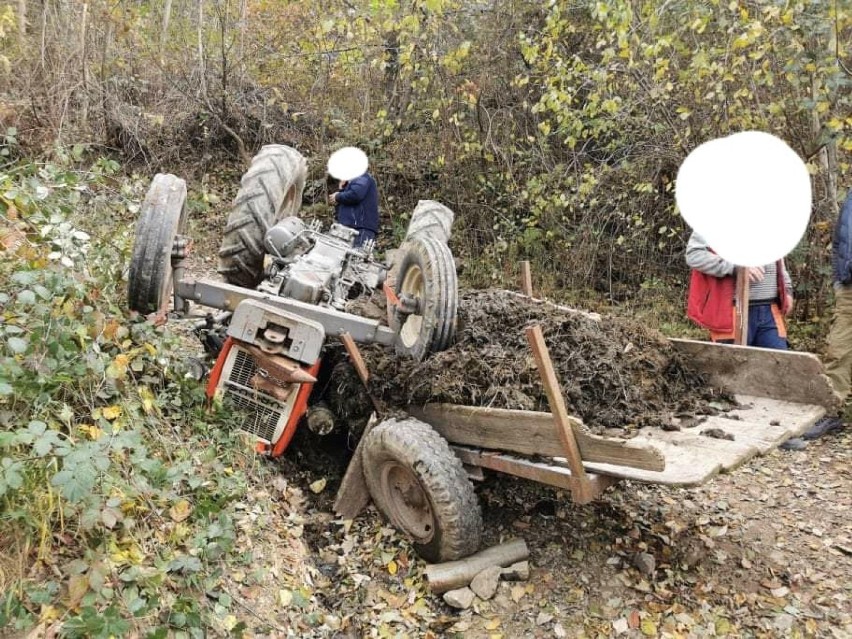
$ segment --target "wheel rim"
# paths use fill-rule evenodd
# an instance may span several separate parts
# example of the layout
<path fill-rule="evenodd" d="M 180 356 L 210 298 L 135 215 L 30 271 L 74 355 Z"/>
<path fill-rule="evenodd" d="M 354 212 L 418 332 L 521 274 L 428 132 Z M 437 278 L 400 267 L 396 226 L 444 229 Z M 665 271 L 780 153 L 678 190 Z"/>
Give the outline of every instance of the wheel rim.
<path fill-rule="evenodd" d="M 415 264 L 410 266 L 405 275 L 400 290 L 400 296 L 404 295 L 416 298 L 422 301 L 425 293 L 425 278 L 422 269 Z M 407 316 L 400 330 L 399 335 L 402 342 L 405 346 L 410 348 L 416 343 L 419 338 L 423 322 L 423 316 L 418 314 L 412 314 Z"/>
<path fill-rule="evenodd" d="M 434 535 L 435 529 L 434 518 L 430 502 L 418 479 L 410 469 L 396 462 L 389 462 L 384 465 L 381 474 L 382 489 L 387 498 L 386 502 L 390 512 L 386 513 L 394 525 L 412 537 L 418 543 L 428 543 Z"/>

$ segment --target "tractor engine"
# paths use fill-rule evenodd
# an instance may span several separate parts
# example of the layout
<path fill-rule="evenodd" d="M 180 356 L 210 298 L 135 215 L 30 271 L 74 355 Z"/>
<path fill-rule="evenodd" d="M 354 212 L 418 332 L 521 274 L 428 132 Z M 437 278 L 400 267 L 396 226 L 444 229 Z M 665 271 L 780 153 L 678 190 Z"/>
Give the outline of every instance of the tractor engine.
<path fill-rule="evenodd" d="M 318 222 L 308 226 L 299 218 L 290 216 L 269 229 L 265 238 L 266 249 L 271 259 L 266 269 L 264 281 L 258 286 L 258 290 L 302 302 L 343 310 L 350 293 L 369 292 L 381 286 L 386 279 L 387 267 L 372 260 L 373 243 L 369 242 L 357 249 L 353 245 L 359 231 L 334 223 L 327 234 L 320 233 Z"/>

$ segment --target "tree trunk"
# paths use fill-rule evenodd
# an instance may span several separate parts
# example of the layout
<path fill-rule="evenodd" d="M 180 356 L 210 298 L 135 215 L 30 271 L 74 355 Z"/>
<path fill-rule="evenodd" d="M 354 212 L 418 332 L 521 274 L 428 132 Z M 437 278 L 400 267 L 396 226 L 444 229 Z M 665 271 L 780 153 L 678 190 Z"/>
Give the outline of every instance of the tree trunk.
<path fill-rule="evenodd" d="M 203 34 L 204 36 L 204 0 L 198 0 L 198 13 L 197 36 L 197 46 L 199 70 L 200 75 L 199 90 L 199 94 L 202 98 L 206 98 L 206 73 L 204 55 Z"/>
<path fill-rule="evenodd" d="M 17 22 L 20 41 L 21 46 L 23 47 L 26 35 L 27 13 L 27 7 L 26 0 L 18 0 Z"/>
<path fill-rule="evenodd" d="M 518 562 L 528 559 L 529 555 L 528 547 L 523 539 L 515 539 L 508 542 L 481 551 L 464 559 L 438 564 L 427 565 L 424 572 L 428 584 L 431 591 L 438 594 L 469 585 L 475 576 L 484 570 L 493 566 L 505 567 Z"/>
<path fill-rule="evenodd" d="M 162 19 L 160 41 L 160 55 L 164 54 L 166 44 L 168 40 L 169 25 L 170 21 L 172 5 L 172 0 L 165 0 Z"/>

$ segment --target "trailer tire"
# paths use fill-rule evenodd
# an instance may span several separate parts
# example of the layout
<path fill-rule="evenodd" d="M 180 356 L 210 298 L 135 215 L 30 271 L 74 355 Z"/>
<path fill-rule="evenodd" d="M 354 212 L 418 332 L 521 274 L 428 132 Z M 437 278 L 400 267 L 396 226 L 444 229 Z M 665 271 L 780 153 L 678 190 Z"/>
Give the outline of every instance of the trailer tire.
<path fill-rule="evenodd" d="M 283 145 L 265 145 L 252 160 L 250 167 L 241 179 L 241 184 L 228 219 L 220 249 L 218 271 L 228 283 L 253 289 L 262 280 L 264 258 L 266 251 L 264 243 L 267 230 L 285 217 L 295 215 L 300 207 L 307 174 L 307 165 L 303 156 L 293 148 Z"/>
<path fill-rule="evenodd" d="M 453 256 L 448 246 L 439 240 L 425 235 L 413 236 L 400 247 L 400 265 L 396 282 L 396 293 L 398 297 L 410 296 L 419 300 L 419 307 L 415 313 L 404 315 L 397 310 L 389 314 L 391 327 L 397 334 L 395 349 L 398 354 L 420 360 L 430 353 L 443 350 L 450 346 L 454 337 L 457 323 L 458 297 L 458 284 Z"/>
<path fill-rule="evenodd" d="M 128 305 L 131 310 L 146 314 L 160 311 L 167 305 L 173 284 L 172 251 L 175 238 L 185 230 L 187 214 L 185 205 L 187 192 L 185 180 L 171 174 L 156 174 L 146 194 L 136 226 L 128 278 Z"/>
<path fill-rule="evenodd" d="M 476 495 L 461 461 L 454 455 L 445 439 L 427 424 L 413 418 L 384 420 L 367 434 L 362 448 L 364 476 L 371 496 L 376 505 L 394 526 L 412 538 L 417 553 L 430 563 L 459 559 L 476 552 L 480 543 L 482 531 L 481 513 Z"/>

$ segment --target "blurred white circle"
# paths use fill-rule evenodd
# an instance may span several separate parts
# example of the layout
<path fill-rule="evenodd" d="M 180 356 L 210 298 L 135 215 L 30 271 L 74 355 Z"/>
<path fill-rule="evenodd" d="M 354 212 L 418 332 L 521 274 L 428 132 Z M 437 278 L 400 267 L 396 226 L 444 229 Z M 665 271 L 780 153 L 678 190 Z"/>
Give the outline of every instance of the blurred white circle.
<path fill-rule="evenodd" d="M 678 171 L 675 194 L 682 217 L 698 233 L 704 237 L 715 252 L 728 261 L 740 266 L 762 266 L 782 258 L 795 248 L 805 231 L 809 220 L 812 202 L 810 176 L 802 159 L 782 140 L 770 134 L 757 131 L 745 131 L 704 143 L 689 153 Z"/>
<path fill-rule="evenodd" d="M 368 168 L 368 159 L 366 154 L 360 149 L 356 147 L 344 147 L 334 152 L 330 157 L 327 164 L 328 174 L 339 180 L 348 181 L 360 176 L 366 173 Z"/>

